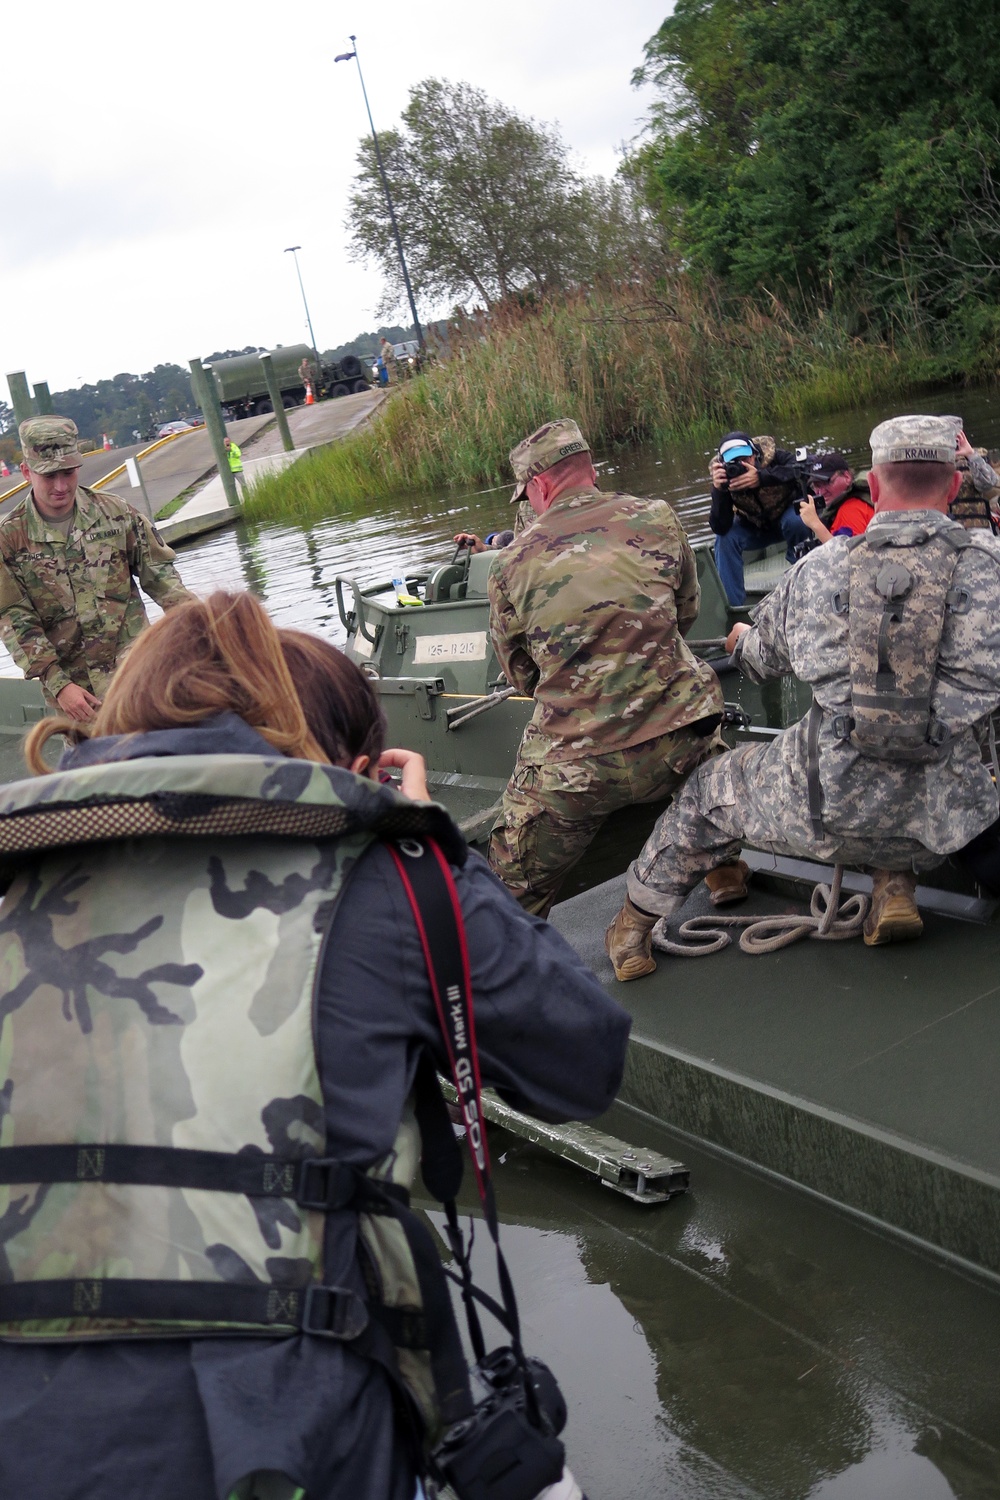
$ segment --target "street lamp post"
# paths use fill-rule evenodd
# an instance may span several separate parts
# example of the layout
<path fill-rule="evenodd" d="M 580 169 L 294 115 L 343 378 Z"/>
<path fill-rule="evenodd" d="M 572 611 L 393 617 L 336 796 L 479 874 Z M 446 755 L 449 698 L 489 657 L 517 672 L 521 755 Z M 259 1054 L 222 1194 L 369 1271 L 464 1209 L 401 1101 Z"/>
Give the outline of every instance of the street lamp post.
<path fill-rule="evenodd" d="M 312 326 L 309 310 L 296 252 L 300 250 L 301 245 L 286 248 L 284 253 L 292 253 L 297 273 L 313 350 L 318 358 L 319 352 Z"/>
<path fill-rule="evenodd" d="M 350 35 L 353 50 L 336 56 L 334 62 L 356 60 L 375 150 L 377 163 L 382 183 L 414 327 L 420 347 L 424 348 L 424 336 L 419 320 L 404 254 L 402 242 L 388 181 L 372 116 L 356 46 L 356 36 Z"/>

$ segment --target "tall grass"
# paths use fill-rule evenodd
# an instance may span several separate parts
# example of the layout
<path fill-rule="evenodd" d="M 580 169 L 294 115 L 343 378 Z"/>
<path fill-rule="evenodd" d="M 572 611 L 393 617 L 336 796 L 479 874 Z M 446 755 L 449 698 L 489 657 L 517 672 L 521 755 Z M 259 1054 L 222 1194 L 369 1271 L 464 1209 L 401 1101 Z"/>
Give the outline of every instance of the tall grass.
<path fill-rule="evenodd" d="M 929 372 L 930 361 L 915 343 L 901 351 L 879 343 L 862 344 L 820 314 L 807 325 L 776 301 L 768 311 L 750 301 L 724 303 L 715 291 L 678 277 L 667 290 L 633 285 L 597 288 L 494 316 L 485 331 L 473 330 L 452 344 L 452 357 L 396 392 L 365 429 L 256 484 L 245 506 L 254 519 L 312 517 L 385 495 L 447 486 L 498 483 L 509 478 L 508 451 L 520 438 L 556 415 L 575 417 L 594 448 L 707 435 L 727 426 L 766 430 L 782 419 L 801 417 L 914 388 Z"/>

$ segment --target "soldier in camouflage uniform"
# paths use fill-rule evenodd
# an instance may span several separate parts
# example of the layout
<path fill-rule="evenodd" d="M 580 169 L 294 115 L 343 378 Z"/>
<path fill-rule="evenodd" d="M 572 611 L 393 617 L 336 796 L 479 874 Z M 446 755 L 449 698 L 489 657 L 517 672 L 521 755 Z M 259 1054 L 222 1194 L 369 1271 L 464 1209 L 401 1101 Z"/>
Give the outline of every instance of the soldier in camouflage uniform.
<path fill-rule="evenodd" d="M 958 433 L 957 454 L 957 467 L 962 476 L 961 486 L 950 508 L 950 515 L 968 529 L 996 530 L 991 517 L 994 507 L 989 503 L 1000 495 L 1000 477 L 990 463 L 986 448 L 974 449 L 963 430 Z"/>
<path fill-rule="evenodd" d="M 678 910 L 698 881 L 737 860 L 744 840 L 778 855 L 873 867 L 873 902 L 864 930 L 869 945 L 918 936 L 923 927 L 914 900 L 915 872 L 932 868 L 990 824 L 997 816 L 997 791 L 982 760 L 980 737 L 986 717 L 1000 704 L 1000 541 L 980 532 L 966 533 L 946 512 L 961 480 L 955 468 L 955 419 L 914 415 L 883 422 L 872 434 L 873 468 L 870 481 L 877 512 L 863 538 L 836 538 L 803 558 L 755 612 L 753 627 L 735 625 L 729 641 L 743 671 L 758 683 L 791 672 L 814 687 L 811 713 L 768 745 L 745 745 L 697 770 L 628 871 L 626 904 L 608 929 L 606 944 L 619 980 L 652 971 L 651 934 L 657 920 Z M 884 753 L 858 748 L 858 720 L 876 700 L 862 698 L 853 682 L 859 648 L 850 626 L 864 602 L 851 594 L 855 549 L 876 549 L 891 596 L 892 570 L 937 536 L 954 570 L 936 618 L 903 608 L 870 630 L 869 655 L 881 670 L 883 634 L 887 629 L 889 657 L 901 675 L 928 648 L 931 690 L 924 704 L 927 740 L 908 748 L 889 735 Z"/>
<path fill-rule="evenodd" d="M 510 453 L 517 483 L 514 499 L 527 495 L 537 519 L 502 551 L 489 579 L 492 642 L 509 682 L 535 699 L 535 712 L 525 731 L 489 852 L 490 865 L 528 911 L 546 915 L 568 870 L 577 862 L 608 815 L 619 806 L 665 798 L 716 748 L 723 701 L 717 677 L 685 645 L 683 637 L 697 617 L 700 598 L 695 559 L 676 515 L 665 501 L 599 491 L 588 445 L 574 422 L 563 419 L 545 425 Z"/>
<path fill-rule="evenodd" d="M 68 417 L 46 416 L 25 420 L 19 429 L 23 455 L 22 472 L 32 486 L 23 500 L 0 522 L 0 636 L 25 676 L 39 680 L 49 701 L 77 720 L 91 719 L 121 654 L 149 623 L 134 578 L 165 609 L 190 597 L 174 567 L 175 554 L 161 539 L 152 523 L 121 498 L 77 485 L 81 459 L 76 426 Z"/>

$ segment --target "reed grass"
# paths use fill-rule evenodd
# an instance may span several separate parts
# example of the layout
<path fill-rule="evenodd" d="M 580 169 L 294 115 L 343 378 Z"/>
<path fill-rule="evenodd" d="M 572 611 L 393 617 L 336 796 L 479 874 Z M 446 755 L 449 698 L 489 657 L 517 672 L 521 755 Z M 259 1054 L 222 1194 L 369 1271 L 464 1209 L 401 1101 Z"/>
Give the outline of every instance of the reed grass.
<path fill-rule="evenodd" d="M 453 343 L 451 357 L 393 393 L 366 428 L 257 483 L 246 501 L 246 515 L 255 520 L 312 519 L 390 494 L 505 482 L 509 478 L 508 451 L 521 437 L 555 416 L 573 416 L 598 451 L 648 441 L 707 437 L 728 426 L 767 430 L 782 419 L 809 416 L 910 390 L 930 382 L 932 363 L 916 341 L 901 350 L 884 343 L 861 343 L 821 314 L 807 324 L 777 301 L 768 309 L 753 301 L 725 302 L 715 290 L 678 277 L 667 287 L 597 287 L 529 308 L 496 314 L 485 331 L 473 327 Z"/>

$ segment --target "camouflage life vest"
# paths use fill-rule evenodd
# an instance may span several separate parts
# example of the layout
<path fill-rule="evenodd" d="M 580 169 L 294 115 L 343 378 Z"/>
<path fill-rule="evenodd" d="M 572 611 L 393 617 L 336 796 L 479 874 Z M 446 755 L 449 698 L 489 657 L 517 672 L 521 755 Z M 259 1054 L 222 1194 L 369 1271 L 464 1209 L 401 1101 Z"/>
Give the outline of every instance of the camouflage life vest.
<path fill-rule="evenodd" d="M 769 529 L 775 527 L 795 497 L 795 486 L 787 483 L 775 484 L 762 484 L 755 489 L 730 492 L 734 510 L 751 525 L 759 529 Z M 766 469 L 775 459 L 776 445 L 773 436 L 764 435 L 752 438 L 752 443 L 759 451 L 759 466 Z"/>
<path fill-rule="evenodd" d="M 315 993 L 325 942 L 345 879 L 374 839 L 432 834 L 447 847 L 456 837 L 442 810 L 390 796 L 350 774 L 299 760 L 236 755 L 153 758 L 85 767 L 14 784 L 0 791 L 0 864 L 14 878 L 0 909 L 0 1338 L 43 1340 L 304 1332 L 351 1341 L 370 1354 L 375 1317 L 429 1426 L 438 1409 L 422 1315 L 427 1267 L 417 1266 L 401 1218 L 421 1150 L 413 1109 L 408 1107 L 391 1152 L 366 1175 L 328 1157 L 314 1030 Z M 358 1214 L 368 1300 L 349 1288 L 324 1285 L 324 1227 L 330 1214 Z"/>
<path fill-rule="evenodd" d="M 949 725 L 933 717 L 931 703 L 946 612 L 966 613 L 971 603 L 968 591 L 952 586 L 960 552 L 973 543 L 970 535 L 950 528 L 938 532 L 909 521 L 893 527 L 881 526 L 849 540 L 849 597 L 835 596 L 834 609 L 849 616 L 849 652 L 851 683 L 851 710 L 834 721 L 835 731 L 868 756 L 889 760 L 930 761 L 944 759 L 955 733 Z"/>

